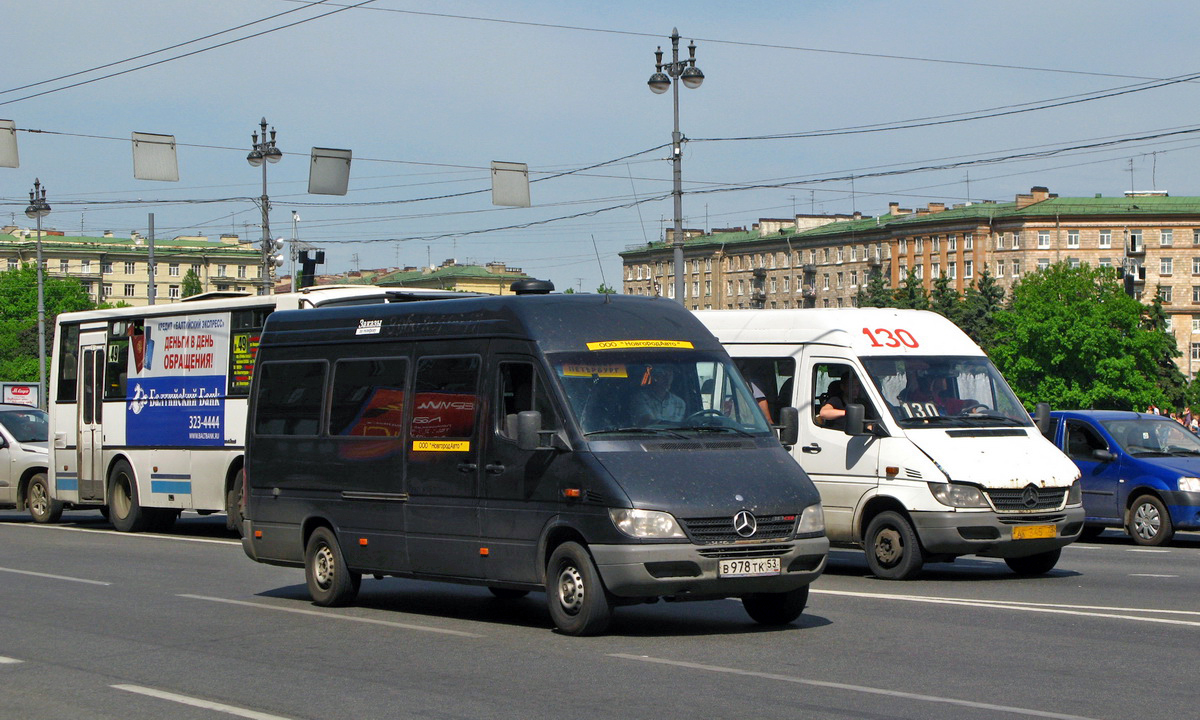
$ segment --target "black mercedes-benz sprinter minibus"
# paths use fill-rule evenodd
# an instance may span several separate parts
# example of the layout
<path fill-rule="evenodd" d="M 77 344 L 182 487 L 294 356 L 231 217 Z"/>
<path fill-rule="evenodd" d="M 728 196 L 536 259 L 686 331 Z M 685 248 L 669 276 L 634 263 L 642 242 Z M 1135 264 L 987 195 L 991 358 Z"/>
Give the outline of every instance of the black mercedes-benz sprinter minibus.
<path fill-rule="evenodd" d="M 365 574 L 480 584 L 505 599 L 544 589 L 553 621 L 565 634 L 594 634 L 605 630 L 614 606 L 654 600 L 740 597 L 749 616 L 763 624 L 790 624 L 805 607 L 809 585 L 823 570 L 828 548 L 818 493 L 784 448 L 720 344 L 688 311 L 670 300 L 623 296 L 539 294 L 284 312 L 270 314 L 259 344 L 248 421 L 244 550 L 254 561 L 305 568 L 309 591 L 318 606 L 351 603 Z M 781 434 L 795 433 L 795 415 L 789 415 Z"/>

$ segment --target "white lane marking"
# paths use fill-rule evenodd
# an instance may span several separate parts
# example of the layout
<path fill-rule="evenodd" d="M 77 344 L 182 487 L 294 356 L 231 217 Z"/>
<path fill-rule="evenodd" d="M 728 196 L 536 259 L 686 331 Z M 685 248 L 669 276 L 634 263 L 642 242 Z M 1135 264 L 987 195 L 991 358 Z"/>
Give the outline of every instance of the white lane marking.
<path fill-rule="evenodd" d="M 49 525 L 26 523 L 5 523 L 5 527 L 19 527 L 87 533 L 105 534 L 109 536 L 133 539 L 150 539 L 183 541 L 201 543 L 233 545 L 241 545 L 241 540 L 226 540 L 206 538 L 196 538 L 172 535 L 118 532 L 113 530 L 104 530 L 56 525 Z"/>
<path fill-rule="evenodd" d="M 823 590 L 812 589 L 810 593 L 884 600 L 891 600 L 1009 610 L 1128 620 L 1143 622 L 1200 627 L 1200 621 L 1182 620 L 1121 614 L 1135 612 L 1176 615 L 1200 616 L 1200 611 L 1195 611 L 1072 605 L 999 600 L 976 600 L 953 598 L 942 598 L 926 596 L 890 595 L 845 591 Z"/>
<path fill-rule="evenodd" d="M 1180 577 L 1179 575 L 1169 574 L 1136 573 L 1132 573 L 1129 577 L 1140 577 L 1163 578 L 1176 578 Z"/>
<path fill-rule="evenodd" d="M 24 661 L 17 659 L 8 657 L 0 656 L 0 664 L 19 664 Z"/>
<path fill-rule="evenodd" d="M 67 581 L 90 584 L 105 586 L 111 585 L 111 583 L 101 581 L 65 576 L 37 572 L 0 567 L 0 572 L 5 572 L 44 578 Z"/>
<path fill-rule="evenodd" d="M 1172 551 L 1168 549 L 1161 549 L 1139 548 L 1127 548 L 1126 551 L 1129 552 L 1154 553 L 1171 553 Z"/>
<path fill-rule="evenodd" d="M 291 720 L 283 716 L 270 714 L 192 697 L 147 687 L 127 684 L 119 684 L 110 686 L 115 689 L 170 701 L 185 705 L 224 713 L 253 720 Z"/>
<path fill-rule="evenodd" d="M 729 674 L 839 690 L 926 702 L 936 703 L 1043 718 L 1051 718 L 1057 720 L 1092 720 L 1081 716 L 944 697 L 890 690 L 880 688 L 817 680 L 785 675 L 744 670 L 736 668 L 708 665 L 643 656 L 617 653 L 608 656 L 618 658 L 711 672 Z"/>
<path fill-rule="evenodd" d="M 387 626 L 397 628 L 466 637 L 485 637 L 482 635 L 468 632 L 368 618 L 348 616 L 319 611 L 297 608 L 281 607 L 252 602 L 207 596 L 188 594 L 180 594 L 178 597 L 250 607 L 258 609 L 269 610 L 314 616 L 329 619 L 350 621 Z"/>

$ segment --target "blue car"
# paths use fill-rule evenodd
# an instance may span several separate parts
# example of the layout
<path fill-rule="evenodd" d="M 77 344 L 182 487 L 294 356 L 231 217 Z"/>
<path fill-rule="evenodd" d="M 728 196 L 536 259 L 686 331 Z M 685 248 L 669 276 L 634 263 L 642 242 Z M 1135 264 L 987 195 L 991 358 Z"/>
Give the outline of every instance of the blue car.
<path fill-rule="evenodd" d="M 1085 519 L 1083 538 L 1098 536 L 1106 527 L 1123 527 L 1136 544 L 1154 546 L 1169 542 L 1176 530 L 1200 530 L 1200 439 L 1173 419 L 1157 415 L 1122 411 L 1080 411 L 1052 411 L 1052 426 L 1047 436 L 1080 468 Z"/>

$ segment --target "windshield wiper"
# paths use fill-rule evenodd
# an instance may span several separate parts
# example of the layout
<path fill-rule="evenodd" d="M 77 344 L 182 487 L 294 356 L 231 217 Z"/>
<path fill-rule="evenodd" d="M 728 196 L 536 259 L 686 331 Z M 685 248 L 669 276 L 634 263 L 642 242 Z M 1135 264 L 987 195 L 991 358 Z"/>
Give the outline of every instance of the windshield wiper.
<path fill-rule="evenodd" d="M 680 439 L 685 437 L 671 429 L 644 427 L 623 427 L 621 428 L 613 428 L 590 431 L 584 433 L 584 437 L 590 437 L 595 435 L 612 434 L 633 434 L 637 433 L 652 434 L 666 434 Z"/>
<path fill-rule="evenodd" d="M 676 429 L 683 431 L 708 432 L 731 432 L 753 438 L 753 434 L 742 429 L 734 427 L 722 425 L 698 425 L 694 426 L 683 426 Z"/>

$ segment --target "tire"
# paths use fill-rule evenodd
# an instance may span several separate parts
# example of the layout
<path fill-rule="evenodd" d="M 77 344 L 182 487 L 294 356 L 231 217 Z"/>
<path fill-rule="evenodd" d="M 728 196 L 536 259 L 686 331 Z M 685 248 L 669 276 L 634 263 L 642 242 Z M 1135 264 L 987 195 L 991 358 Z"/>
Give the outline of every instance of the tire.
<path fill-rule="evenodd" d="M 108 510 L 108 518 L 117 530 L 123 532 L 139 532 L 146 529 L 150 517 L 139 505 L 137 488 L 132 469 L 126 461 L 122 460 L 115 464 L 109 477 Z"/>
<path fill-rule="evenodd" d="M 1033 576 L 1046 574 L 1055 567 L 1061 555 L 1061 548 L 1028 556 L 1004 558 L 1006 563 L 1012 571 L 1021 576 Z"/>
<path fill-rule="evenodd" d="M 902 514 L 892 511 L 880 513 L 868 525 L 864 543 L 869 568 L 877 578 L 889 580 L 906 580 L 915 577 L 921 570 L 924 562 L 923 555 L 916 533 L 909 521 Z"/>
<path fill-rule="evenodd" d="M 1175 533 L 1168 511 L 1160 499 L 1151 495 L 1144 495 L 1135 499 L 1129 510 L 1128 521 L 1125 530 L 1136 544 L 1146 546 L 1158 546 L 1169 542 Z"/>
<path fill-rule="evenodd" d="M 31 517 L 35 522 L 44 524 L 58 522 L 63 512 L 63 504 L 59 501 L 52 499 L 49 492 L 46 472 L 34 474 L 30 479 L 26 492 L 27 504 Z"/>
<path fill-rule="evenodd" d="M 1102 525 L 1085 525 L 1080 534 L 1080 540 L 1087 541 L 1092 541 L 1098 538 L 1106 529 L 1106 527 Z"/>
<path fill-rule="evenodd" d="M 520 599 L 528 595 L 530 591 L 495 587 L 487 587 L 492 595 L 501 600 L 513 600 Z"/>
<path fill-rule="evenodd" d="M 346 564 L 339 544 L 333 532 L 328 527 L 318 527 L 311 535 L 306 547 L 305 558 L 305 569 L 307 585 L 313 601 L 317 606 L 330 607 L 343 606 L 352 602 L 356 596 L 361 582 L 361 574 L 350 571 Z"/>
<path fill-rule="evenodd" d="M 791 623 L 800 617 L 806 605 L 809 593 L 808 585 L 788 592 L 772 593 L 760 593 L 744 596 L 742 602 L 746 613 L 757 623 L 770 626 L 781 626 Z"/>
<path fill-rule="evenodd" d="M 597 570 L 589 554 L 584 547 L 574 542 L 566 542 L 556 548 L 547 566 L 546 579 L 546 593 L 549 612 L 556 626 L 562 633 L 575 636 L 599 635 L 606 629 L 611 619 L 611 606 Z"/>
<path fill-rule="evenodd" d="M 244 537 L 243 493 L 244 469 L 238 471 L 232 486 L 226 494 L 226 513 L 227 517 L 226 524 L 227 529 L 235 531 L 239 537 Z"/>

